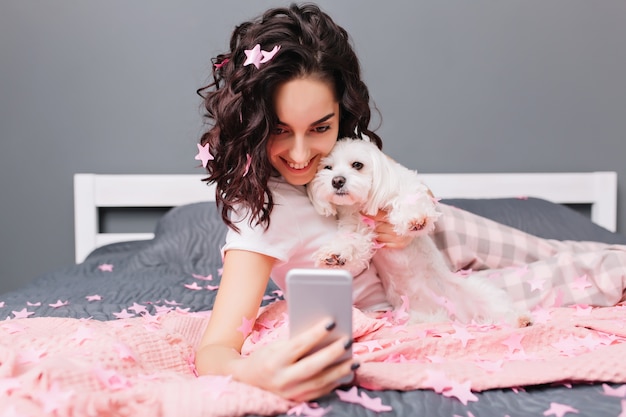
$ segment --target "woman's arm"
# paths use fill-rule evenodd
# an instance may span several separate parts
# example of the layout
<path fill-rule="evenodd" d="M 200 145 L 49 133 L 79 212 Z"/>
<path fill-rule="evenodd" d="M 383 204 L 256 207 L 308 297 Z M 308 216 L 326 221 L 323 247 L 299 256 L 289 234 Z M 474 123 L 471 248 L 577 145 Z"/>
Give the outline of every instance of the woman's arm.
<path fill-rule="evenodd" d="M 310 349 L 323 339 L 332 325 L 327 321 L 321 323 L 291 339 L 277 341 L 256 350 L 248 356 L 242 357 L 240 351 L 246 336 L 239 330 L 245 320 L 255 320 L 275 259 L 261 254 L 239 250 L 230 250 L 225 253 L 223 274 L 211 317 L 196 354 L 196 366 L 200 374 L 230 375 L 236 380 L 268 390 L 289 399 L 297 401 L 307 401 L 328 393 L 338 385 L 337 381 L 350 373 L 353 363 L 351 359 L 330 367 L 345 351 L 348 339 L 338 341 L 311 355 L 303 357 Z"/>

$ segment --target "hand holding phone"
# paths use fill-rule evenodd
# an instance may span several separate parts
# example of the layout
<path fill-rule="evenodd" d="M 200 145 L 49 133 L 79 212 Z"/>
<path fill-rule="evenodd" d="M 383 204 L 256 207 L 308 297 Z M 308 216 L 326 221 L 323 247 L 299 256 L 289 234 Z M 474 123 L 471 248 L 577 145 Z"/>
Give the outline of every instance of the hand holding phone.
<path fill-rule="evenodd" d="M 288 308 L 290 338 L 310 328 L 326 318 L 334 321 L 334 326 L 323 340 L 315 346 L 307 354 L 313 353 L 333 342 L 342 338 L 352 339 L 352 276 L 348 271 L 336 269 L 292 269 L 287 274 L 286 278 L 287 292 L 286 296 Z M 350 359 L 352 355 L 352 349 L 350 345 L 336 363 Z M 352 381 L 353 375 L 349 375 L 340 382 L 345 383 Z"/>

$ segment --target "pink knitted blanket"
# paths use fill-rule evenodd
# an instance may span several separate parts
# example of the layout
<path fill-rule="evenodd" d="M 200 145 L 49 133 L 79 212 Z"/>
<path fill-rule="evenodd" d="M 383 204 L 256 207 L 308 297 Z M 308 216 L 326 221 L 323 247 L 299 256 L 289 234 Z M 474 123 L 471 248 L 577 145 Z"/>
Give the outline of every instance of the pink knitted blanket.
<path fill-rule="evenodd" d="M 105 322 L 62 318 L 27 318 L 0 322 L 0 415 L 29 416 L 51 414 L 62 416 L 237 416 L 253 413 L 267 415 L 285 413 L 296 405 L 262 390 L 233 381 L 227 377 L 195 377 L 193 367 L 194 351 L 206 324 L 206 315 L 169 313 L 162 315 Z M 372 389 L 431 389 L 465 403 L 478 400 L 472 392 L 493 388 L 512 387 L 560 381 L 585 381 L 626 382 L 626 307 L 587 308 L 581 306 L 534 311 L 535 325 L 521 329 L 498 326 L 457 325 L 453 323 L 402 325 L 390 318 L 370 318 L 354 310 L 355 354 L 363 364 L 357 373 L 357 385 Z M 278 302 L 263 310 L 244 347 L 244 354 L 269 341 L 286 336 L 287 332 L 283 318 L 284 302 Z"/>

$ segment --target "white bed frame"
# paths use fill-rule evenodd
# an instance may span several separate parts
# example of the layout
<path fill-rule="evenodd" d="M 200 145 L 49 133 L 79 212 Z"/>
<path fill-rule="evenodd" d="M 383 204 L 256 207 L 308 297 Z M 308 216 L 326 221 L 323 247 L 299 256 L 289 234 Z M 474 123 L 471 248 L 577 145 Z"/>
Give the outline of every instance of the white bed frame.
<path fill-rule="evenodd" d="M 152 239 L 153 233 L 102 233 L 99 228 L 99 208 L 172 207 L 195 202 L 216 200 L 214 188 L 201 181 L 202 175 L 122 175 L 74 174 L 75 243 L 75 258 L 77 263 L 82 262 L 91 251 L 106 244 L 125 241 Z M 617 201 L 617 172 L 590 172 L 586 173 L 499 173 L 477 174 L 419 174 L 438 198 L 481 198 L 536 197 L 562 204 L 591 204 L 591 220 L 610 231 L 616 231 Z"/>

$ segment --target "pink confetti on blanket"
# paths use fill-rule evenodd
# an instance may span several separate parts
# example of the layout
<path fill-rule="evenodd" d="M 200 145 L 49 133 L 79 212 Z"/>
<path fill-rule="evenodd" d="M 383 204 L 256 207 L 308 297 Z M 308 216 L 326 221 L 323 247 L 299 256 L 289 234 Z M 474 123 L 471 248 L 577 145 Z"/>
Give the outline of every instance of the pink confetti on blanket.
<path fill-rule="evenodd" d="M 148 416 L 176 415 L 197 416 L 238 416 L 252 413 L 268 415 L 285 413 L 296 405 L 265 391 L 234 381 L 227 377 L 195 377 L 193 366 L 193 354 L 207 321 L 206 315 L 170 312 L 151 319 L 137 317 L 107 322 L 61 318 L 24 318 L 0 322 L 0 414 L 13 412 L 17 415 L 41 415 L 49 412 L 61 416 L 85 415 Z M 562 381 L 597 381 L 626 383 L 626 308 L 620 306 L 593 309 L 583 315 L 575 308 L 555 308 L 540 312 L 545 319 L 530 327 L 520 329 L 497 326 L 460 325 L 452 323 L 394 325 L 389 318 L 371 318 L 354 309 L 355 354 L 362 365 L 357 372 L 357 385 L 374 390 L 391 389 L 403 390 L 430 389 L 465 403 L 478 400 L 472 393 L 493 388 L 513 387 Z M 284 317 L 285 303 L 279 300 L 263 310 L 244 346 L 244 355 L 269 341 L 288 336 Z M 89 337 L 75 337 L 78 333 Z"/>

